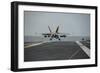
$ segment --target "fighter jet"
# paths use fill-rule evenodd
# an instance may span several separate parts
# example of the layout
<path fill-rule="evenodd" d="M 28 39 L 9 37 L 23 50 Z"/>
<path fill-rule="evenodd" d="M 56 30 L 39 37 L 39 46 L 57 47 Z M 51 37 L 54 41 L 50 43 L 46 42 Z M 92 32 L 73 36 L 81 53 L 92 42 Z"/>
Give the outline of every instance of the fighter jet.
<path fill-rule="evenodd" d="M 48 25 L 48 28 L 50 32 L 51 33 L 44 33 L 42 34 L 45 38 L 50 37 L 50 41 L 51 40 L 54 38 L 60 40 L 61 40 L 61 37 L 66 38 L 64 37 L 68 37 L 66 36 L 71 34 L 68 33 L 66 34 L 62 33 L 60 33 L 58 32 L 59 28 L 59 25 L 54 33 L 53 31 L 52 33 L 52 31 Z"/>

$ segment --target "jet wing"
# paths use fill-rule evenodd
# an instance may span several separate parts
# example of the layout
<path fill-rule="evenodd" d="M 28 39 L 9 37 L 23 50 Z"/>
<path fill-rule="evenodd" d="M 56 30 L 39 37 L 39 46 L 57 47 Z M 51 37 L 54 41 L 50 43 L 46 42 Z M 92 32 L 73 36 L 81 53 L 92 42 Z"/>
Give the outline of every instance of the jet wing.
<path fill-rule="evenodd" d="M 43 37 L 50 37 L 52 35 L 49 33 L 45 33 L 41 34 L 45 36 Z"/>
<path fill-rule="evenodd" d="M 68 33 L 59 33 L 57 34 L 61 37 L 66 37 L 71 34 Z"/>
<path fill-rule="evenodd" d="M 49 33 L 44 33 L 41 35 L 52 35 Z"/>
<path fill-rule="evenodd" d="M 59 35 L 70 35 L 70 33 L 56 33 Z"/>

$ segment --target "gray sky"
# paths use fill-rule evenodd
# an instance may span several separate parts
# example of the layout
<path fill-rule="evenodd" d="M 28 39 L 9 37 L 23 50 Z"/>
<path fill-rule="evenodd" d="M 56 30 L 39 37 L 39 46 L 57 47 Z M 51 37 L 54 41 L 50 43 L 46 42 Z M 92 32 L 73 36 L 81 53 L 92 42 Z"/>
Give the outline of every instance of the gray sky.
<path fill-rule="evenodd" d="M 49 12 L 43 12 L 25 11 L 24 14 L 24 35 L 27 36 L 35 36 L 36 34 L 36 33 L 40 35 L 42 35 L 38 33 L 47 33 L 49 32 L 48 28 L 48 24 L 52 30 L 55 31 L 58 25 L 60 26 L 59 31 L 59 32 L 64 33 L 70 33 L 74 36 L 89 36 L 90 34 L 90 15 L 88 14 L 70 13 L 57 13 L 51 12 L 53 13 Z"/>

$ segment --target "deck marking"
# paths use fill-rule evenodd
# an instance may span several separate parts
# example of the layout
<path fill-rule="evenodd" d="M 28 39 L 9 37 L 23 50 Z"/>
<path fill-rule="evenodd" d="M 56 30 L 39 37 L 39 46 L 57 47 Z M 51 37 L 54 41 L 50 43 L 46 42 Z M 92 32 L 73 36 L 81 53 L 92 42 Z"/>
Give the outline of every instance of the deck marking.
<path fill-rule="evenodd" d="M 89 48 L 88 48 L 78 41 L 75 42 L 82 48 L 82 49 L 90 58 L 90 52 Z"/>
<path fill-rule="evenodd" d="M 39 43 L 33 44 L 23 47 L 26 48 L 27 48 L 35 46 L 40 45 L 44 43 L 45 43 L 47 42 L 43 42 Z"/>
<path fill-rule="evenodd" d="M 73 58 L 80 50 L 77 50 L 76 52 L 69 57 L 69 59 Z"/>

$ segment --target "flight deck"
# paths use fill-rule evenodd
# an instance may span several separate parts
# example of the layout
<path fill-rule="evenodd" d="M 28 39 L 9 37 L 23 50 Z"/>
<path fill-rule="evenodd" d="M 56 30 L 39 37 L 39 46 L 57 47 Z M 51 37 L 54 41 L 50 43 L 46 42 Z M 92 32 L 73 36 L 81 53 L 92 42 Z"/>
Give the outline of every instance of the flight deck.
<path fill-rule="evenodd" d="M 25 43 L 24 52 L 24 60 L 25 62 L 36 61 L 41 61 L 56 60 L 69 60 L 84 59 L 89 59 L 90 57 L 89 53 L 90 55 L 90 47 L 84 46 L 87 45 L 91 44 L 86 42 L 88 41 L 80 42 L 82 41 L 63 41 L 57 42 L 57 41 L 55 42 L 42 42 L 36 43 L 38 42 L 34 43 Z M 80 44 L 80 43 L 84 45 L 82 47 Z M 84 44 L 85 42 L 85 45 Z"/>

